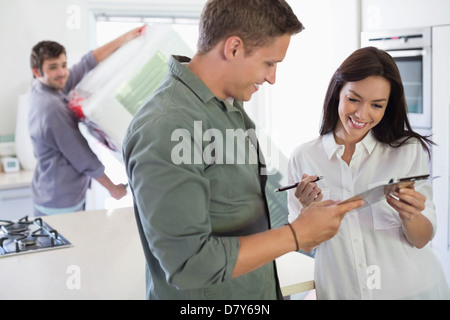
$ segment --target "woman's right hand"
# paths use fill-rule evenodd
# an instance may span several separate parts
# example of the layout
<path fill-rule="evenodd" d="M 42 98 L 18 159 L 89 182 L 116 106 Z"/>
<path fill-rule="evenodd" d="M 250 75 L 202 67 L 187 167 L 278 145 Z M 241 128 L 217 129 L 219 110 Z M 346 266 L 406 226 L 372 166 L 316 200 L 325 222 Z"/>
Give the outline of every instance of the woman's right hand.
<path fill-rule="evenodd" d="M 300 202 L 304 208 L 308 207 L 312 202 L 318 202 L 322 201 L 323 197 L 322 191 L 314 181 L 319 177 L 317 175 L 313 175 L 303 174 L 302 179 L 295 191 L 294 195 Z"/>

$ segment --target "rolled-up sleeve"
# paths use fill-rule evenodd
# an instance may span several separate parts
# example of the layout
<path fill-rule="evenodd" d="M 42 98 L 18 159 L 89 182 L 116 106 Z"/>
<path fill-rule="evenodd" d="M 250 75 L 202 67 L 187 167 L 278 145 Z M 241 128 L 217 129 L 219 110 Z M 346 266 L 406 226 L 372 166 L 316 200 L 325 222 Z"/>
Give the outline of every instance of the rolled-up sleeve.
<path fill-rule="evenodd" d="M 93 51 L 90 51 L 84 55 L 81 60 L 70 69 L 69 77 L 63 90 L 63 94 L 68 94 L 71 90 L 75 88 L 78 83 L 93 69 L 99 64 L 94 58 Z"/>
<path fill-rule="evenodd" d="M 124 156 L 131 186 L 148 246 L 164 270 L 167 282 L 179 289 L 194 289 L 221 283 L 231 278 L 237 259 L 239 248 L 239 239 L 235 237 L 218 237 L 213 234 L 209 213 L 210 199 L 210 182 L 204 175 L 204 164 L 175 164 L 172 158 L 172 151 L 179 141 L 172 141 L 172 133 L 179 128 L 190 126 L 179 118 L 163 116 L 137 126 L 125 141 Z M 189 152 L 194 152 L 195 146 L 191 140 L 190 148 Z"/>

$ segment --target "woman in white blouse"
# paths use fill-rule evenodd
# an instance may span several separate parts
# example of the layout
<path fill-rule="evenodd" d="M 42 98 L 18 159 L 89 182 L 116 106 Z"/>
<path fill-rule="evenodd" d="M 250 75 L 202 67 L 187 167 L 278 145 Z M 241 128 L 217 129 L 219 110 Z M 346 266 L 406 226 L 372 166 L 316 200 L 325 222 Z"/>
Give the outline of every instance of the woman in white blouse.
<path fill-rule="evenodd" d="M 412 131 L 407 116 L 407 107 L 400 73 L 394 61 L 386 52 L 369 46 L 356 51 L 345 60 L 332 77 L 325 99 L 320 137 L 296 148 L 290 159 L 288 177 L 290 183 L 301 181 L 297 188 L 288 191 L 289 220 L 293 221 L 300 214 L 302 209 L 313 202 L 331 199 L 343 200 L 377 186 L 388 182 L 391 178 L 423 175 L 429 172 L 428 162 L 431 140 Z M 318 246 L 315 255 L 316 264 L 315 277 L 317 299 L 450 299 L 449 288 L 440 262 L 427 245 L 436 232 L 436 213 L 432 198 L 431 182 L 416 182 L 415 188 L 402 189 L 397 193 L 373 205 L 354 210 L 346 215 L 342 221 L 337 235 Z M 318 182 L 314 182 L 318 175 L 325 177 Z"/>

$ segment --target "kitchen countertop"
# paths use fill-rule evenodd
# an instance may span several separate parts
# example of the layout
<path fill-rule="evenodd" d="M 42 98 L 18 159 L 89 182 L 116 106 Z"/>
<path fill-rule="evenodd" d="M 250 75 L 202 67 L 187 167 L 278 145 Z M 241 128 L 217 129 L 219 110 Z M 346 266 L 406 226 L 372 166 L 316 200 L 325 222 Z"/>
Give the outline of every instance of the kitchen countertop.
<path fill-rule="evenodd" d="M 23 254 L 14 256 L 0 257 L 0 269 L 2 273 L 0 280 L 0 299 L 145 299 L 145 262 L 132 208 L 124 208 L 113 210 L 89 211 L 42 217 L 44 221 L 72 243 L 73 247 Z"/>
<path fill-rule="evenodd" d="M 281 289 L 283 296 L 287 296 L 302 292 L 309 291 L 315 289 L 314 276 L 315 259 L 299 252 L 290 252 L 276 259 L 277 269 Z"/>
<path fill-rule="evenodd" d="M 88 211 L 43 217 L 44 221 L 72 243 L 71 247 L 4 257 L 0 257 L 0 268 L 3 274 L 0 278 L 0 299 L 113 299 L 145 299 L 145 260 L 134 216 L 133 209 L 130 207 L 112 210 Z M 277 259 L 277 266 L 283 294 L 288 295 L 298 292 L 314 289 L 313 275 L 314 259 L 296 252 L 291 252 Z"/>
<path fill-rule="evenodd" d="M 2 190 L 6 190 L 26 187 L 30 187 L 31 185 L 32 180 L 33 176 L 33 171 L 18 171 L 20 172 L 0 173 L 0 191 Z"/>

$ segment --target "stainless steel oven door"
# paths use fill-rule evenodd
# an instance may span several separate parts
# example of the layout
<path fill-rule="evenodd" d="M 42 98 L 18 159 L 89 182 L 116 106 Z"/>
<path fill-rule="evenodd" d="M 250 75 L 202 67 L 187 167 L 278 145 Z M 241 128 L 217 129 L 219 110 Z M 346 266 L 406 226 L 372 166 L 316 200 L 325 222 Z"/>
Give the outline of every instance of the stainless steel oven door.
<path fill-rule="evenodd" d="M 424 28 L 397 30 L 377 31 L 370 31 L 362 32 L 361 37 L 361 46 L 374 46 L 387 51 L 394 59 L 399 67 L 402 79 L 404 85 L 410 123 L 413 128 L 419 128 L 430 129 L 432 126 L 432 100 L 431 96 L 432 86 L 432 63 L 431 28 L 428 27 Z"/>
<path fill-rule="evenodd" d="M 432 110 L 431 103 L 431 56 L 431 48 L 423 48 L 414 50 L 387 50 L 390 55 L 394 58 L 402 76 L 408 108 L 409 120 L 413 128 L 431 128 L 431 114 Z"/>

